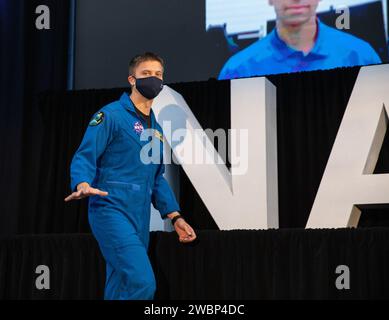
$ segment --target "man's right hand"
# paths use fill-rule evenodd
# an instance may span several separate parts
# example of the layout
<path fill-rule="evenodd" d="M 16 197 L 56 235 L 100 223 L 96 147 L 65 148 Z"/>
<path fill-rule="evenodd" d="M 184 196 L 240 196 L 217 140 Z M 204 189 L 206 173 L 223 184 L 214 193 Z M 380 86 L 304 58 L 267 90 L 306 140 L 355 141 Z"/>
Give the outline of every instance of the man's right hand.
<path fill-rule="evenodd" d="M 109 192 L 102 191 L 98 189 L 91 187 L 88 183 L 84 182 L 77 185 L 77 191 L 74 192 L 63 200 L 67 201 L 66 202 L 73 200 L 77 200 L 82 199 L 86 197 L 96 195 L 103 196 L 107 196 Z"/>

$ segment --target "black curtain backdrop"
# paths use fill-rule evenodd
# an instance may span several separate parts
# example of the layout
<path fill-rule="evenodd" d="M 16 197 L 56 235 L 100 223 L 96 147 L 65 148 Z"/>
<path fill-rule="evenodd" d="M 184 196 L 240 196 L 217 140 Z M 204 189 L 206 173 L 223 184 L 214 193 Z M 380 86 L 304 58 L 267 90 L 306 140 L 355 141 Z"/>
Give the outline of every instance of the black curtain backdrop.
<path fill-rule="evenodd" d="M 316 72 L 273 76 L 269 78 L 277 87 L 278 160 L 279 182 L 279 217 L 281 228 L 301 228 L 305 226 L 323 173 L 345 109 L 360 68 L 351 68 Z M 20 212 L 19 223 L 19 233 L 67 233 L 90 232 L 87 220 L 87 200 L 68 204 L 62 201 L 69 192 L 69 167 L 71 159 L 80 142 L 87 125 L 93 113 L 105 104 L 119 98 L 124 89 L 76 91 L 70 92 L 52 92 L 41 96 L 41 111 L 44 131 L 41 146 L 37 142 L 35 151 L 40 153 L 40 164 L 36 188 L 27 193 L 16 195 L 29 208 Z M 203 128 L 230 128 L 230 81 L 211 81 L 174 84 L 170 86 L 182 94 L 198 119 Z M 184 217 L 197 229 L 218 229 L 215 223 L 185 174 L 180 171 L 180 203 Z M 387 208 L 382 207 L 371 209 L 364 209 L 359 226 L 389 226 L 389 217 Z M 389 142 L 386 136 L 375 173 L 387 172 L 389 160 Z M 29 204 L 36 203 L 35 207 Z"/>
<path fill-rule="evenodd" d="M 38 191 L 37 184 L 40 165 L 40 149 L 42 129 L 41 117 L 37 98 L 39 93 L 48 90 L 65 90 L 67 77 L 69 1 L 45 0 L 1 0 L 0 5 L 0 126 L 1 139 L 0 144 L 1 155 L 0 160 L 0 193 L 2 197 L 0 204 L 0 234 L 13 234 L 19 231 L 18 218 L 22 218 L 35 207 Z M 35 23 L 38 14 L 34 12 L 39 5 L 46 5 L 50 10 L 50 30 L 37 30 Z"/>
<path fill-rule="evenodd" d="M 151 232 L 149 254 L 156 277 L 157 285 L 156 300 L 177 299 L 223 299 L 381 299 L 389 299 L 389 277 L 387 271 L 389 267 L 389 228 L 361 228 L 359 229 L 313 230 L 291 229 L 256 231 L 239 230 L 225 231 L 199 230 L 197 242 L 187 245 L 179 243 L 174 232 Z M 102 299 L 105 279 L 105 265 L 96 242 L 91 235 L 82 234 L 66 235 L 15 236 L 0 241 L 0 299 Z M 38 265 L 46 265 L 50 271 L 50 290 L 36 290 L 35 281 L 38 276 L 35 272 Z M 338 265 L 347 265 L 350 272 L 350 290 L 338 290 L 334 284 L 338 276 L 335 272 Z"/>

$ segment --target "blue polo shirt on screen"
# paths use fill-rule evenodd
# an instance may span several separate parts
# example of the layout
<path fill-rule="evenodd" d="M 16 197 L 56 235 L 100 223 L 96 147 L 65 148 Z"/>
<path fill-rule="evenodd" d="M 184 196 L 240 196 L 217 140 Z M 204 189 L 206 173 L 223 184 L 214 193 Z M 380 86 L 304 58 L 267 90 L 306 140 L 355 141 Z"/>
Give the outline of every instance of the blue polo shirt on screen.
<path fill-rule="evenodd" d="M 370 45 L 366 42 L 356 37 L 328 26 L 324 24 L 317 19 L 318 31 L 315 44 L 311 51 L 307 54 L 296 50 L 287 45 L 279 36 L 275 28 L 265 37 L 239 52 L 230 58 L 223 67 L 219 75 L 218 79 L 231 79 L 245 77 L 249 77 L 273 74 L 336 68 L 337 67 L 347 67 L 360 65 L 381 64 L 381 59 Z"/>

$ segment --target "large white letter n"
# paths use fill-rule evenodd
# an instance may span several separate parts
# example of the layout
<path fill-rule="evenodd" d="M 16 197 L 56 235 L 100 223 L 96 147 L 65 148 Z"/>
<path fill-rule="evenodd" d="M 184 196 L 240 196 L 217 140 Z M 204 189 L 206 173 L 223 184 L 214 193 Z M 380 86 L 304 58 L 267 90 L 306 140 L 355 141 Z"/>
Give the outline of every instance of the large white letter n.
<path fill-rule="evenodd" d="M 164 128 L 164 134 L 176 157 L 217 224 L 221 230 L 242 229 L 265 229 L 278 227 L 277 143 L 276 109 L 276 89 L 266 78 L 251 78 L 231 80 L 231 137 L 230 142 L 231 164 L 231 171 L 227 168 L 213 144 L 202 128 L 182 96 L 178 93 L 166 86 L 153 104 L 153 109 L 159 122 Z M 196 155 L 207 158 L 210 162 L 192 162 L 192 151 L 195 146 Z M 165 124 L 170 121 L 173 125 L 170 136 Z M 174 138 L 176 132 L 183 132 L 179 139 Z"/>
<path fill-rule="evenodd" d="M 376 165 L 387 127 L 389 102 L 389 65 L 379 65 L 361 68 L 360 72 L 348 104 L 329 159 L 307 224 L 307 228 L 328 228 L 353 227 L 358 225 L 360 210 L 357 206 L 376 204 L 389 204 L 389 174 L 372 174 Z"/>

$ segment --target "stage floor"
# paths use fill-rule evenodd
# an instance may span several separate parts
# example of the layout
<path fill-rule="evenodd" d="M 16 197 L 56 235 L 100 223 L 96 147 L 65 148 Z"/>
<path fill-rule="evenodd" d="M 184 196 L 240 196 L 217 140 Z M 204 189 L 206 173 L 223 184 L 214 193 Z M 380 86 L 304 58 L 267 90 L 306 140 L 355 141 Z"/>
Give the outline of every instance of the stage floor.
<path fill-rule="evenodd" d="M 363 228 L 359 229 L 334 229 L 308 230 L 300 229 L 219 231 L 197 230 L 198 239 L 192 244 L 183 244 L 178 241 L 176 233 L 158 232 L 151 232 L 149 252 L 157 280 L 156 300 L 173 299 L 376 299 L 389 298 L 389 228 Z M 102 299 L 105 279 L 105 265 L 97 244 L 92 235 L 88 234 L 19 235 L 0 240 L 0 299 Z M 40 276 L 36 272 L 36 268 L 42 265 L 47 266 L 50 273 L 50 289 L 37 290 L 36 279 Z"/>

